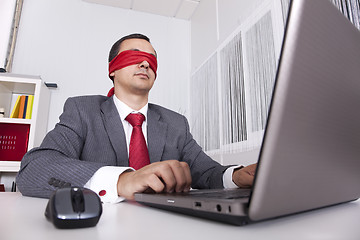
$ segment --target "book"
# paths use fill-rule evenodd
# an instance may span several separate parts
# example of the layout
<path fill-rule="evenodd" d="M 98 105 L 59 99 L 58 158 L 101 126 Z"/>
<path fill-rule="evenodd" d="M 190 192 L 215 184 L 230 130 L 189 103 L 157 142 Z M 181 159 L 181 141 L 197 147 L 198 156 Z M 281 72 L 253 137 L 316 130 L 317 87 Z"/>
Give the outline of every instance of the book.
<path fill-rule="evenodd" d="M 27 151 L 30 129 L 30 124 L 3 123 L 0 123 L 0 161 L 21 161 L 22 158 Z"/>
<path fill-rule="evenodd" d="M 32 115 L 33 103 L 34 99 L 34 95 L 29 95 L 28 98 L 28 102 L 26 112 L 26 117 L 24 118 L 28 119 L 31 119 Z"/>
<path fill-rule="evenodd" d="M 22 118 L 23 116 L 24 111 L 25 103 L 26 96 L 25 95 L 21 95 L 20 98 L 20 102 L 19 113 L 17 117 L 18 118 Z"/>
<path fill-rule="evenodd" d="M 11 118 L 17 118 L 19 113 L 20 103 L 20 98 L 21 96 L 20 95 L 18 96 L 12 111 L 10 117 Z"/>
<path fill-rule="evenodd" d="M 26 113 L 28 105 L 28 96 L 25 96 L 25 100 L 24 109 L 22 117 L 24 120 L 26 117 Z"/>

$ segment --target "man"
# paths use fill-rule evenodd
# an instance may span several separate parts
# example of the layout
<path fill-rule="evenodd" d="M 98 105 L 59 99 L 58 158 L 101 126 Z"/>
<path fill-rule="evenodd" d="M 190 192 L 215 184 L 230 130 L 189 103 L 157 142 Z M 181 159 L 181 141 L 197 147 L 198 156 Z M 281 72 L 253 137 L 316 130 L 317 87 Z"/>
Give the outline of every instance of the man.
<path fill-rule="evenodd" d="M 85 186 L 98 193 L 103 202 L 118 202 L 124 199 L 133 200 L 135 192 L 151 191 L 158 192 L 178 192 L 187 191 L 191 188 L 251 187 L 256 165 L 251 165 L 247 167 L 236 167 L 222 166 L 206 155 L 190 135 L 188 122 L 184 116 L 159 106 L 148 103 L 148 95 L 155 81 L 157 65 L 156 53 L 149 40 L 146 36 L 139 34 L 132 34 L 124 37 L 114 44 L 109 55 L 109 77 L 114 81 L 114 87 L 108 97 L 102 96 L 86 96 L 69 98 L 64 105 L 64 111 L 60 117 L 60 121 L 53 130 L 48 133 L 40 147 L 31 150 L 24 157 L 21 163 L 21 168 L 16 180 L 20 191 L 25 195 L 39 197 L 49 197 L 54 190 L 66 186 Z M 132 117 L 141 118 L 141 122 L 134 125 Z"/>

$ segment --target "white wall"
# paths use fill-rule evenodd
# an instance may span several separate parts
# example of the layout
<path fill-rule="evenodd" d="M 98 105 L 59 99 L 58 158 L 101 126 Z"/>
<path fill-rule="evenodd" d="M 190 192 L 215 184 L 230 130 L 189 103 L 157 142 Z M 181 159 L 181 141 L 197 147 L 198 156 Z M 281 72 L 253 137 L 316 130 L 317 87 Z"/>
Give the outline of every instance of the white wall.
<path fill-rule="evenodd" d="M 78 0 L 25 0 L 23 7 L 12 71 L 13 73 L 33 75 L 40 75 L 45 82 L 57 82 L 58 89 L 52 90 L 51 105 L 49 116 L 48 130 L 52 129 L 57 122 L 65 100 L 70 96 L 94 94 L 106 95 L 112 84 L 111 80 L 107 77 L 107 63 L 108 53 L 113 43 L 123 36 L 130 33 L 139 32 L 149 36 L 158 54 L 158 77 L 150 94 L 150 101 L 182 113 L 188 114 L 188 84 L 190 73 L 190 25 L 188 21 L 165 17 L 112 7 L 88 3 Z"/>
<path fill-rule="evenodd" d="M 252 13 L 264 0 L 206 0 L 199 3 L 198 7 L 194 13 L 191 20 L 191 49 L 192 71 L 196 70 L 228 37 L 230 35 L 238 28 L 240 24 L 248 18 Z"/>

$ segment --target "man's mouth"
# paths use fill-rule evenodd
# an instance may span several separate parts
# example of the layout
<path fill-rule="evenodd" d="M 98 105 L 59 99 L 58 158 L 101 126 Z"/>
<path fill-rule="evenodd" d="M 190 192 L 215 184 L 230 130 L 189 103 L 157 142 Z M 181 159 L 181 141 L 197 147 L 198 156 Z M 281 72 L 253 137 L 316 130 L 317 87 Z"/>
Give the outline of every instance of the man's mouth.
<path fill-rule="evenodd" d="M 149 79 L 149 77 L 147 73 L 141 72 L 139 72 L 135 74 L 135 76 L 139 76 L 140 77 Z"/>

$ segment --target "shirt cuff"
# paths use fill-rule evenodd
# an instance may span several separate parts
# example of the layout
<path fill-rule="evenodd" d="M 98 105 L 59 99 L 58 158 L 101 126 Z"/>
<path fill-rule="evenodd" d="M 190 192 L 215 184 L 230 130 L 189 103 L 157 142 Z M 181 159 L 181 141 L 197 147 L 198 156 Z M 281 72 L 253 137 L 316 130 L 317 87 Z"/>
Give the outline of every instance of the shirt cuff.
<path fill-rule="evenodd" d="M 95 173 L 90 179 L 84 186 L 84 187 L 89 189 L 97 193 L 103 203 L 118 203 L 126 199 L 118 196 L 117 188 L 117 184 L 118 180 L 120 174 L 127 170 L 133 170 L 132 168 L 128 167 L 105 166 L 98 169 Z"/>
<path fill-rule="evenodd" d="M 227 168 L 223 175 L 223 184 L 224 188 L 238 188 L 238 186 L 234 183 L 232 179 L 233 171 L 236 169 L 243 167 L 244 166 L 238 165 L 240 166 L 234 166 Z"/>

